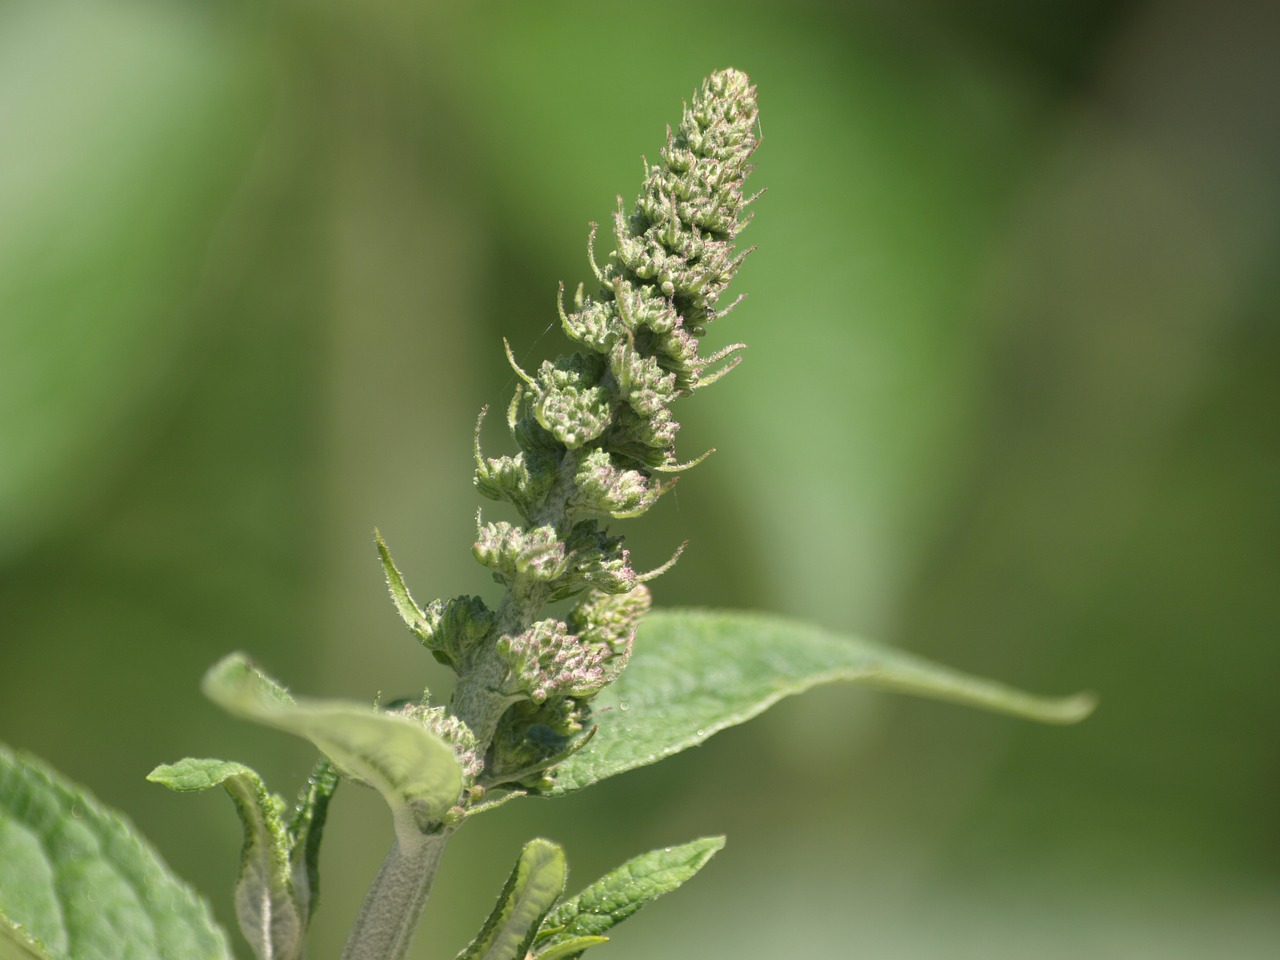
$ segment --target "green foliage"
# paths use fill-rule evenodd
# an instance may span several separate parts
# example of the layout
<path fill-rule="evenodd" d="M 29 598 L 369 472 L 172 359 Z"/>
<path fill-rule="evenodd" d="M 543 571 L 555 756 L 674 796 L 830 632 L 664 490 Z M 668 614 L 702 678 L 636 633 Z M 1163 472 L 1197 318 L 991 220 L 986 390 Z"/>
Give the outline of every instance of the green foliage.
<path fill-rule="evenodd" d="M 255 771 L 238 763 L 187 758 L 179 763 L 157 767 L 147 778 L 179 792 L 201 791 L 219 785 L 226 789 L 241 820 L 245 837 L 235 895 L 236 910 L 242 932 L 259 960 L 299 960 L 305 953 L 305 933 L 318 899 L 318 850 L 329 801 L 338 782 L 331 765 L 322 761 L 300 797 L 292 817 L 286 822 L 284 800 L 268 792 Z"/>
<path fill-rule="evenodd" d="M 39 944 L 28 937 L 20 927 L 10 925 L 7 921 L 0 919 L 0 960 L 47 960 L 51 956 Z"/>
<path fill-rule="evenodd" d="M 39 764 L 0 747 L 0 957 L 34 957 L 46 960 L 232 960 L 223 933 L 214 925 L 205 902 L 172 875 L 157 855 L 118 814 L 100 805 L 91 795 Z"/>
<path fill-rule="evenodd" d="M 582 936 L 554 944 L 536 954 L 536 960 L 571 960 L 580 956 L 587 948 L 609 942 L 609 938 L 601 936 Z"/>
<path fill-rule="evenodd" d="M 522 522 L 478 520 L 473 555 L 506 591 L 494 609 L 474 595 L 417 604 L 380 535 L 376 543 L 394 606 L 419 643 L 457 675 L 450 705 L 433 705 L 428 694 L 394 706 L 295 698 L 242 654 L 228 655 L 204 676 L 205 695 L 231 714 L 308 739 L 325 757 L 290 817 L 256 772 L 236 762 L 190 759 L 155 769 L 149 778 L 184 793 L 222 786 L 232 798 L 245 830 L 235 902 L 242 930 L 259 960 L 299 960 L 316 902 L 318 844 L 338 776 L 374 787 L 391 809 L 395 840 L 348 937 L 343 960 L 400 960 L 406 953 L 450 836 L 474 813 L 521 794 L 562 795 L 700 743 L 716 731 L 749 719 L 783 697 L 838 679 L 934 697 L 1054 723 L 1079 721 L 1093 706 L 1087 697 L 1048 701 L 941 668 L 900 652 L 777 618 L 699 611 L 650 614 L 648 582 L 675 562 L 641 573 L 607 522 L 644 513 L 671 485 L 664 477 L 690 467 L 676 458 L 673 402 L 715 382 L 738 363 L 740 343 L 704 356 L 699 340 L 727 310 L 719 301 L 745 257 L 734 245 L 751 199 L 743 189 L 759 132 L 755 90 L 744 73 L 729 68 L 710 75 L 694 93 L 629 212 L 621 206 L 612 219 L 615 250 L 601 266 L 590 252 L 594 292 L 580 284 L 559 321 L 576 350 L 526 372 L 506 353 L 520 381 L 506 418 L 516 455 L 486 459 L 475 440 L 475 485 L 482 495 L 514 506 Z M 9 804 L 0 839 L 9 853 L 0 881 L 0 903 L 13 903 L 2 946 L 18 956 L 109 958 L 134 949 L 132 929 L 147 924 L 182 937 L 174 956 L 222 956 L 226 945 L 195 902 L 116 821 L 38 772 L 13 760 L 0 783 L 0 798 Z M 559 845 L 539 838 L 526 844 L 486 923 L 458 960 L 573 960 L 634 912 L 692 877 L 724 843 L 717 836 L 636 857 L 565 902 L 566 859 Z M 17 883 L 22 870 L 58 883 Z M 89 841 L 106 836 L 98 857 L 86 856 Z M 120 865 L 111 828 L 126 835 Z M 133 883 L 126 891 L 109 886 L 119 874 Z M 545 614 L 558 601 L 567 601 L 564 616 Z M 160 956 L 172 945 L 152 932 Z"/>
<path fill-rule="evenodd" d="M 232 654 L 211 669 L 202 684 L 208 697 L 231 713 L 311 740 L 343 775 L 375 788 L 390 805 L 398 833 L 425 830 L 441 819 L 460 797 L 463 787 L 463 770 L 451 746 L 427 725 L 404 713 L 392 713 L 352 703 L 327 700 L 297 700 L 240 654 Z"/>
<path fill-rule="evenodd" d="M 568 872 L 563 851 L 559 845 L 543 839 L 535 839 L 526 844 L 488 919 L 473 942 L 459 954 L 457 960 L 522 960 L 526 955 L 543 919 L 563 892 Z"/>
<path fill-rule="evenodd" d="M 676 889 L 697 873 L 724 844 L 724 837 L 708 837 L 678 846 L 652 851 L 632 859 L 558 906 L 545 920 L 534 949 L 537 960 L 553 960 L 560 957 L 577 957 L 586 947 L 605 941 L 604 933 L 659 897 Z"/>
<path fill-rule="evenodd" d="M 692 610 L 651 612 L 638 633 L 636 651 L 626 673 L 594 702 L 591 723 L 597 732 L 589 744 L 559 766 L 548 796 L 568 794 L 616 774 L 654 762 L 703 742 L 714 733 L 752 718 L 779 700 L 825 683 L 850 682 L 949 701 L 1051 723 L 1075 723 L 1093 710 L 1093 698 L 1086 693 L 1063 699 L 1041 698 L 930 663 L 916 656 L 868 641 L 838 636 L 816 627 L 786 619 L 749 614 Z"/>

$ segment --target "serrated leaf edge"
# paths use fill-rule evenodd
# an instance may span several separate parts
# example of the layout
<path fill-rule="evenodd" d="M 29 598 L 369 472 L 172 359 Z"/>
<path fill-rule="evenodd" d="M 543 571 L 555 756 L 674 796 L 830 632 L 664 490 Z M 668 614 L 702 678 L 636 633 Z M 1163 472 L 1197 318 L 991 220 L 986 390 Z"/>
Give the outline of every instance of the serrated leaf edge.
<path fill-rule="evenodd" d="M 697 839 L 680 845 L 652 850 L 632 858 L 610 871 L 575 895 L 559 904 L 546 917 L 537 939 L 542 943 L 535 949 L 535 956 L 539 957 L 551 948 L 587 937 L 596 936 L 624 921 L 655 900 L 677 889 L 698 873 L 725 844 L 725 836 L 712 836 Z M 636 869 L 653 862 L 653 867 L 641 876 L 647 879 L 666 874 L 678 874 L 678 878 L 657 884 L 658 889 L 643 890 L 637 897 L 629 888 L 637 884 Z M 587 898 L 596 903 L 608 902 L 615 905 L 607 914 L 581 910 L 581 906 Z M 605 924 L 589 932 L 574 929 L 575 922 L 582 917 L 597 918 Z"/>
<path fill-rule="evenodd" d="M 187 914 L 190 927 L 199 924 L 221 949 L 220 958 L 233 960 L 226 931 L 215 921 L 209 904 L 196 890 L 173 871 L 147 839 L 124 814 L 99 800 L 90 790 L 62 775 L 44 761 L 30 754 L 0 745 L 0 761 L 24 767 L 44 782 L 46 788 L 70 798 L 72 805 L 78 802 L 92 809 L 107 827 L 137 847 L 173 888 L 176 894 L 185 898 L 191 909 Z M 60 955 L 25 931 L 25 927 L 11 918 L 6 918 L 10 929 L 22 929 L 22 935 L 48 952 L 51 960 L 60 960 Z M 147 902 L 143 892 L 135 890 L 141 902 Z"/>

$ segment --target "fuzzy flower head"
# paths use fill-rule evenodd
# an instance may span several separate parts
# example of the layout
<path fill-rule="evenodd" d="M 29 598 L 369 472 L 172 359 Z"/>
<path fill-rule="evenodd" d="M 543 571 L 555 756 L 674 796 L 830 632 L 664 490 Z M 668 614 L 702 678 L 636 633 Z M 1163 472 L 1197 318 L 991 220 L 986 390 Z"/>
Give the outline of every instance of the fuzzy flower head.
<path fill-rule="evenodd" d="M 605 523 L 642 514 L 669 488 L 684 465 L 675 457 L 679 424 L 671 408 L 677 400 L 714 382 L 738 364 L 741 343 L 704 357 L 699 346 L 709 324 L 728 312 L 719 302 L 746 253 L 734 249 L 737 236 L 749 220 L 744 183 L 757 142 L 757 97 L 746 75 L 730 68 L 710 75 L 695 93 L 653 164 L 646 162 L 641 191 L 629 210 L 620 202 L 612 223 L 615 250 L 600 264 L 594 255 L 595 228 L 587 244 L 595 292 L 580 284 L 567 305 L 561 288 L 560 323 L 574 350 L 526 372 L 507 347 L 507 359 L 520 380 L 505 418 L 516 452 L 489 459 L 475 442 L 475 485 L 483 496 L 513 505 L 521 521 L 478 521 L 473 553 L 506 593 L 492 611 L 469 597 L 419 608 L 384 553 L 392 594 L 403 617 L 432 653 L 459 672 L 451 709 L 473 732 L 486 764 L 484 782 L 542 783 L 556 761 L 583 742 L 581 721 L 593 696 L 618 677 L 629 657 L 637 626 L 650 601 L 643 583 L 671 566 L 641 574 L 632 568 L 630 554 Z M 572 604 L 567 618 L 546 617 L 544 607 L 563 600 Z"/>
<path fill-rule="evenodd" d="M 476 485 L 486 497 L 511 501 L 528 520 L 538 515 L 540 501 L 551 494 L 565 451 L 581 451 L 582 477 L 571 505 L 580 515 L 634 516 L 648 508 L 665 488 L 648 480 L 652 473 L 679 469 L 674 447 L 679 425 L 669 409 L 674 400 L 712 382 L 737 363 L 740 343 L 709 357 L 700 356 L 697 345 L 709 322 L 724 314 L 718 302 L 746 253 L 735 251 L 735 238 L 749 220 L 744 184 L 757 143 L 756 91 L 744 73 L 728 68 L 705 79 L 660 153 L 661 163 L 647 166 L 643 186 L 629 214 L 620 206 L 612 221 L 616 249 L 601 268 L 592 257 L 592 269 L 599 286 L 592 296 L 580 284 L 569 311 L 561 303 L 561 327 L 581 351 L 544 363 L 535 375 L 524 372 L 508 357 L 523 382 L 507 420 L 520 454 L 488 461 L 477 451 Z"/>

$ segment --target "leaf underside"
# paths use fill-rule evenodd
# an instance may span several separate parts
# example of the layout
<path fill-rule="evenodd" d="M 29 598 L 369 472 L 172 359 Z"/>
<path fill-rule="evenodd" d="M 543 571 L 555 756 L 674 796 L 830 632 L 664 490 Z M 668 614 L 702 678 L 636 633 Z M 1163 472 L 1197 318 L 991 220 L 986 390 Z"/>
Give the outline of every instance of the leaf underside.
<path fill-rule="evenodd" d="M 414 720 L 352 702 L 294 698 L 241 654 L 231 654 L 209 670 L 202 685 L 207 696 L 228 712 L 311 740 L 344 775 L 374 787 L 390 805 L 398 830 L 420 830 L 439 820 L 457 800 L 462 790 L 462 771 L 452 750 L 442 739 Z"/>
<path fill-rule="evenodd" d="M 982 708 L 1053 724 L 1075 723 L 1090 714 L 1096 702 L 1090 693 L 1064 698 L 1039 697 L 943 667 L 894 648 L 834 634 L 801 622 L 753 614 L 698 610 L 651 611 L 639 629 L 630 663 L 621 677 L 593 700 L 593 722 L 599 727 L 592 741 L 557 767 L 555 786 L 543 796 L 565 795 L 611 776 L 643 766 L 699 744 L 718 731 L 751 719 L 779 700 L 821 684 L 846 681 Z"/>
<path fill-rule="evenodd" d="M 173 875 L 159 857 L 120 816 L 38 762 L 0 747 L 0 915 L 0 958 L 46 958 L 56 960 L 230 960 L 233 956 L 202 899 Z"/>
<path fill-rule="evenodd" d="M 284 802 L 270 794 L 256 772 L 241 764 L 211 759 L 187 758 L 175 764 L 157 767 L 147 778 L 179 792 L 192 792 L 222 786 L 231 798 L 245 830 L 235 894 L 236 911 L 242 933 L 259 960 L 296 960 L 305 954 L 305 931 L 313 905 L 313 889 L 304 863 L 295 863 L 295 839 L 283 821 Z"/>

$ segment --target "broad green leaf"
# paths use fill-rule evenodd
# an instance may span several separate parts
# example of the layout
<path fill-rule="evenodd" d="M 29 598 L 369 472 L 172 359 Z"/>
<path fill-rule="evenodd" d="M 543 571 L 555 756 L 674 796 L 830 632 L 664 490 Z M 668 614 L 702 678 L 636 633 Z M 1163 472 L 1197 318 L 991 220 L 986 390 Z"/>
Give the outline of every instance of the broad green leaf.
<path fill-rule="evenodd" d="M 523 960 L 543 918 L 563 892 L 567 874 L 565 859 L 562 848 L 553 842 L 538 838 L 526 844 L 489 917 L 473 942 L 459 954 L 457 960 Z"/>
<path fill-rule="evenodd" d="M 556 785 L 547 795 L 562 795 L 699 744 L 718 731 L 751 719 L 779 700 L 826 682 L 849 681 L 1003 712 L 1048 723 L 1066 724 L 1080 721 L 1092 711 L 1095 699 L 1087 693 L 1059 699 L 1038 697 L 946 668 L 893 648 L 834 634 L 801 622 L 752 614 L 691 610 L 650 612 L 639 629 L 630 663 L 620 679 L 606 689 L 594 700 L 595 739 L 557 768 Z"/>
<path fill-rule="evenodd" d="M 676 889 L 698 872 L 724 844 L 724 837 L 707 837 L 679 846 L 652 851 L 632 859 L 558 906 L 544 921 L 535 950 L 536 960 L 555 960 L 562 957 L 575 957 L 588 947 L 605 939 L 601 935 L 659 897 Z"/>
<path fill-rule="evenodd" d="M 13 924 L 21 925 L 25 938 L 0 923 L 0 958 L 46 957 L 58 960 L 232 960 L 223 932 L 215 925 L 204 902 L 172 874 L 156 854 L 117 813 L 101 806 L 93 797 L 35 761 L 0 748 L 0 912 Z"/>
<path fill-rule="evenodd" d="M 255 771 L 240 764 L 218 760 L 186 758 L 176 764 L 157 767 L 147 778 L 181 792 L 198 791 L 221 785 L 227 790 L 241 819 L 245 834 L 235 900 L 241 930 L 259 960 L 296 960 L 304 955 L 306 929 L 315 905 L 314 856 L 308 857 L 309 848 L 318 847 L 318 836 L 336 779 L 317 773 L 302 796 L 294 822 L 285 825 L 283 799 L 269 793 Z"/>
<path fill-rule="evenodd" d="M 439 820 L 458 799 L 462 790 L 462 772 L 451 748 L 441 738 L 409 718 L 355 703 L 332 700 L 294 700 L 281 685 L 262 673 L 243 654 L 232 654 L 211 668 L 204 678 L 203 689 L 209 698 L 233 714 L 310 739 L 342 774 L 372 786 L 382 795 L 392 809 L 397 831 L 423 831 Z"/>

